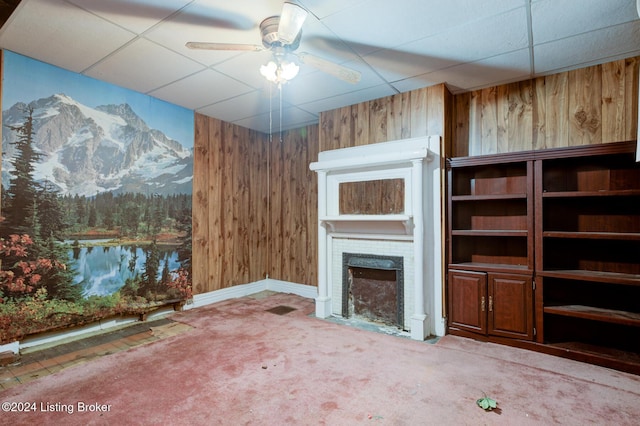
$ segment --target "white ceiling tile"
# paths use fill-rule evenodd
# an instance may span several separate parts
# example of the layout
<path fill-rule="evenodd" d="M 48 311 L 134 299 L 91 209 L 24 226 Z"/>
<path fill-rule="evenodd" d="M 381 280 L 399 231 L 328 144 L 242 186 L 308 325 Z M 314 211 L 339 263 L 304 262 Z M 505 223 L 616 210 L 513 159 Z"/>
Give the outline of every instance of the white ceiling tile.
<path fill-rule="evenodd" d="M 271 102 L 272 105 L 278 105 L 278 101 L 275 97 L 276 93 L 269 97 L 269 91 L 258 90 L 238 96 L 234 98 L 222 101 L 197 109 L 197 112 L 231 122 L 269 112 Z M 286 107 L 290 106 L 287 103 Z"/>
<path fill-rule="evenodd" d="M 442 78 L 440 77 L 436 77 L 436 73 L 429 73 L 397 81 L 392 83 L 392 85 L 398 92 L 402 93 L 423 88 L 432 86 L 438 84 L 442 83 L 444 81 L 438 80 L 434 80 L 434 78 Z"/>
<path fill-rule="evenodd" d="M 429 81 L 434 81 L 445 82 L 454 87 L 463 88 L 467 90 L 472 90 L 493 85 L 525 79 L 530 75 L 530 69 L 529 50 L 527 49 L 516 51 L 471 63 L 467 63 L 430 73 L 423 77 Z"/>
<path fill-rule="evenodd" d="M 377 69 L 386 80 L 393 82 L 406 79 L 462 63 L 472 62 L 524 48 L 528 43 L 526 12 L 524 8 L 519 8 L 512 11 L 469 23 L 441 33 L 391 49 L 380 50 L 364 57 L 367 62 Z"/>
<path fill-rule="evenodd" d="M 196 109 L 201 107 L 207 105 L 244 94 L 253 90 L 252 88 L 240 82 L 218 72 L 208 69 L 202 71 L 156 90 L 150 92 L 149 94 L 160 99 L 170 99 L 175 103 L 181 106 L 191 109 Z M 200 88 L 196 92 L 192 88 Z"/>
<path fill-rule="evenodd" d="M 348 8 L 357 7 L 366 2 L 368 0 L 352 0 L 348 1 L 342 0 L 300 0 L 299 3 L 305 7 L 305 9 L 318 18 L 321 19 L 334 14 Z"/>
<path fill-rule="evenodd" d="M 387 49 L 378 51 L 364 57 L 365 61 L 379 72 L 380 75 L 387 81 L 393 82 L 440 69 L 446 68 L 461 63 L 451 58 L 443 57 L 433 56 L 428 49 L 421 53 L 414 53 L 403 51 L 401 47 L 396 49 Z M 432 52 L 437 55 L 440 52 Z"/>
<path fill-rule="evenodd" d="M 289 107 L 291 108 L 283 109 L 282 117 L 283 121 L 290 123 L 300 123 L 312 121 L 318 119 L 317 114 L 313 114 L 309 112 L 296 107 Z"/>
<path fill-rule="evenodd" d="M 335 109 L 350 105 L 352 105 L 371 100 L 393 95 L 397 93 L 390 85 L 384 84 L 363 89 L 354 88 L 354 91 L 343 93 L 339 95 L 301 104 L 301 108 L 314 113 L 318 113 Z"/>
<path fill-rule="evenodd" d="M 379 49 L 396 47 L 467 23 L 523 6 L 523 0 L 488 0 L 484 1 L 470 0 L 405 0 L 400 3 L 386 0 L 371 0 L 354 8 L 346 9 L 323 20 L 340 38 L 347 42 L 360 54 L 366 54 Z"/>
<path fill-rule="evenodd" d="M 442 56 L 448 57 L 457 61 L 468 62 L 517 50 L 527 47 L 528 43 L 527 16 L 525 8 L 518 8 L 502 14 L 496 15 L 459 26 L 452 30 L 445 31 L 427 39 L 427 45 L 421 45 L 421 41 L 414 42 L 420 51 L 428 51 L 432 49 Z"/>
<path fill-rule="evenodd" d="M 541 0 L 531 5 L 533 41 L 536 45 L 550 41 L 612 26 L 631 21 L 638 18 L 635 12 L 635 5 L 633 0 Z"/>
<path fill-rule="evenodd" d="M 628 23 L 551 42 L 534 46 L 535 64 L 535 74 L 541 74 L 586 66 L 590 64 L 612 60 L 621 57 L 627 57 L 640 55 L 640 19 Z"/>
<path fill-rule="evenodd" d="M 87 71 L 86 75 L 144 93 L 173 82 L 202 69 L 201 65 L 169 50 L 144 39 L 139 39 L 113 54 Z"/>
<path fill-rule="evenodd" d="M 265 133 L 270 133 L 274 135 L 274 141 L 277 137 L 277 134 L 282 130 L 298 128 L 318 121 L 318 116 L 294 107 L 283 108 L 281 115 L 279 107 L 275 106 L 271 111 L 236 121 L 233 123 L 245 127 L 256 128 Z"/>
<path fill-rule="evenodd" d="M 165 0 L 160 4 L 154 0 L 67 0 L 109 21 L 117 24 L 135 33 L 140 34 L 186 5 L 193 0 Z"/>
<path fill-rule="evenodd" d="M 69 4 L 62 0 L 31 0 L 22 2 L 11 21 L 11 25 L 4 26 L 0 32 L 0 46 L 29 57 L 76 72 L 80 72 L 121 46 L 134 38 L 134 34 Z"/>

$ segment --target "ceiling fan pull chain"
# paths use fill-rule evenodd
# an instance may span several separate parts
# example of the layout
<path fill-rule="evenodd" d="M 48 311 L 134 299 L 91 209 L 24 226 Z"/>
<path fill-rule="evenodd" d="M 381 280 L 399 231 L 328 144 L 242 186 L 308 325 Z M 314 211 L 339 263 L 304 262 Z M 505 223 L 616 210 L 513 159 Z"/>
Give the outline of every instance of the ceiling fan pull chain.
<path fill-rule="evenodd" d="M 272 126 L 273 128 L 272 121 L 272 86 L 273 85 L 269 84 L 269 141 L 270 145 L 272 143 L 273 135 L 273 131 Z"/>
<path fill-rule="evenodd" d="M 280 136 L 280 140 L 281 144 L 283 142 L 282 131 L 282 84 L 278 84 L 279 90 L 279 117 L 280 123 L 279 121 Z"/>

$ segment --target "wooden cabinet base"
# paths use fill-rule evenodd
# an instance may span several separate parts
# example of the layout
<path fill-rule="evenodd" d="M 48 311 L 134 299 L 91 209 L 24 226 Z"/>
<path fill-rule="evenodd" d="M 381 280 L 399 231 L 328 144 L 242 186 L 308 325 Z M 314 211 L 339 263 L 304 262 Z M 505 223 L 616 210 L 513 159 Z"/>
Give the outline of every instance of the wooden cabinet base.
<path fill-rule="evenodd" d="M 494 343 L 539 352 L 574 360 L 584 362 L 633 374 L 640 375 L 640 353 L 615 350 L 609 348 L 582 344 L 575 342 L 568 342 L 553 344 L 547 344 L 518 339 L 506 338 L 478 334 L 450 327 L 447 334 L 473 339 L 480 341 Z"/>

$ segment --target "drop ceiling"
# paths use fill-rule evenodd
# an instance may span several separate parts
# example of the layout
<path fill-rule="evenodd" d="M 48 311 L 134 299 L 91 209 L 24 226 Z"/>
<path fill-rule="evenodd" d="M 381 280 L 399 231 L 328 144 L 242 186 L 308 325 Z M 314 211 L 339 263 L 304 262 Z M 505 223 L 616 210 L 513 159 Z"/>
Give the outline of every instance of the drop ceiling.
<path fill-rule="evenodd" d="M 299 75 L 280 90 L 270 86 L 259 73 L 259 67 L 270 59 L 270 52 L 201 51 L 185 48 L 187 41 L 261 44 L 259 25 L 263 19 L 280 13 L 283 0 L 22 0 L 0 30 L 0 47 L 59 67 L 143 93 L 225 121 L 266 133 L 317 123 L 320 112 L 445 82 L 453 94 L 640 55 L 640 20 L 633 0 L 298 0 L 308 13 L 298 51 L 307 52 L 361 72 L 361 82 L 349 84 L 303 63 Z"/>

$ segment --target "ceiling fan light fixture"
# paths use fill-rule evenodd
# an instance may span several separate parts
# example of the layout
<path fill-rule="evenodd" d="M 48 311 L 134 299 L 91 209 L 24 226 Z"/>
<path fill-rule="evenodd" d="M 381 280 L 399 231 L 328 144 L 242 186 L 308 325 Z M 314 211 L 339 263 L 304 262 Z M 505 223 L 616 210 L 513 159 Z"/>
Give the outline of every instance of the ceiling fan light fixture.
<path fill-rule="evenodd" d="M 277 78 L 277 65 L 274 61 L 270 61 L 266 64 L 265 64 L 260 67 L 260 71 L 261 75 L 271 82 L 275 82 Z"/>
<path fill-rule="evenodd" d="M 283 59 L 281 60 L 270 60 L 268 63 L 261 66 L 260 71 L 261 75 L 269 81 L 274 83 L 280 86 L 296 77 L 299 71 L 299 66 L 293 61 Z"/>
<path fill-rule="evenodd" d="M 295 62 L 285 61 L 281 64 L 281 74 L 282 78 L 288 81 L 291 80 L 296 77 L 299 71 L 299 67 Z"/>
<path fill-rule="evenodd" d="M 283 6 L 282 13 L 280 17 L 278 29 L 278 37 L 281 43 L 286 44 L 292 44 L 299 35 L 303 24 L 307 16 L 307 11 L 300 6 L 292 2 L 286 1 Z"/>

